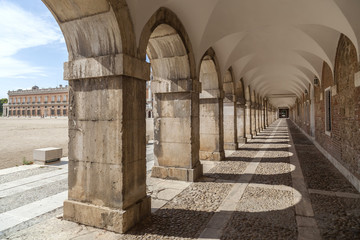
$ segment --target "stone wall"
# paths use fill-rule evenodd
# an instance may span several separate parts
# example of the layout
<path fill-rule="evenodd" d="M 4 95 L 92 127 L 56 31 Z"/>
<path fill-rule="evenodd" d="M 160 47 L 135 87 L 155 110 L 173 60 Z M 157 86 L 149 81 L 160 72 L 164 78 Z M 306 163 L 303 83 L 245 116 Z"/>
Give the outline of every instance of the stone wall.
<path fill-rule="evenodd" d="M 359 63 L 357 59 L 356 50 L 351 41 L 346 36 L 341 35 L 338 45 L 335 62 L 334 75 L 328 64 L 324 62 L 323 64 L 321 84 L 319 86 L 315 86 L 313 103 L 315 108 L 315 141 L 319 143 L 325 150 L 357 178 L 360 179 L 360 87 L 355 87 L 355 75 L 360 69 Z M 325 127 L 325 89 L 331 87 L 331 131 L 326 134 Z M 300 101 L 298 98 L 299 104 L 299 116 L 297 116 L 296 104 L 294 109 L 295 115 L 294 121 L 306 132 L 310 134 L 308 126 L 304 120 L 304 104 L 306 97 L 305 95 Z"/>
<path fill-rule="evenodd" d="M 334 131 L 332 131 L 334 140 L 332 146 L 334 148 L 340 149 L 341 155 L 340 162 L 360 179 L 360 95 L 360 87 L 355 88 L 355 82 L 354 75 L 360 70 L 355 47 L 347 37 L 343 35 L 341 35 L 338 46 L 334 71 L 335 85 L 334 85 L 332 102 L 333 106 L 332 122 L 334 126 Z M 334 92 L 338 93 L 334 96 Z"/>

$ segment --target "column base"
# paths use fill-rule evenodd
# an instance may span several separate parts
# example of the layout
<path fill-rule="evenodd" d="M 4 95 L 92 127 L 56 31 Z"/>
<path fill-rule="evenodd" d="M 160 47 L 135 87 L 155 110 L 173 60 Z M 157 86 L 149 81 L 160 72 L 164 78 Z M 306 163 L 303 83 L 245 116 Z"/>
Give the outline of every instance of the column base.
<path fill-rule="evenodd" d="M 196 167 L 192 169 L 182 168 L 171 167 L 155 166 L 152 168 L 151 177 L 166 179 L 178 180 L 183 181 L 194 182 L 198 179 L 203 175 L 203 171 L 202 164 L 199 163 Z"/>
<path fill-rule="evenodd" d="M 243 144 L 247 143 L 247 137 L 239 137 L 237 138 L 238 144 Z"/>
<path fill-rule="evenodd" d="M 146 196 L 146 197 L 124 210 L 106 207 L 85 203 L 69 200 L 65 200 L 64 203 L 63 216 L 65 220 L 76 222 L 82 224 L 107 230 L 119 233 L 124 233 L 134 226 L 136 224 L 151 214 L 151 196 Z"/>
<path fill-rule="evenodd" d="M 257 131 L 253 131 L 252 134 L 253 138 L 255 136 L 257 136 Z"/>
<path fill-rule="evenodd" d="M 251 134 L 247 134 L 246 137 L 246 139 L 253 139 L 253 135 Z"/>
<path fill-rule="evenodd" d="M 199 154 L 200 159 L 203 160 L 217 161 L 221 161 L 224 160 L 225 156 L 225 152 L 224 151 L 216 152 L 200 151 Z"/>
<path fill-rule="evenodd" d="M 224 143 L 224 150 L 237 150 L 237 148 L 238 144 L 236 143 Z"/>

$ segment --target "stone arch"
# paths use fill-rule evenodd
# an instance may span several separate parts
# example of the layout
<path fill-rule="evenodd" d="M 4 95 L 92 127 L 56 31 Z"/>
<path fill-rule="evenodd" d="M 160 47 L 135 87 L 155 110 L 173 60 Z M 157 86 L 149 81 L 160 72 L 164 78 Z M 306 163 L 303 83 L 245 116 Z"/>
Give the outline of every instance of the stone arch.
<path fill-rule="evenodd" d="M 219 69 L 219 65 L 216 58 L 214 50 L 210 48 L 204 55 L 199 67 L 199 80 L 201 83 L 202 91 L 200 95 L 200 159 L 207 160 L 214 160 L 219 161 L 225 158 L 224 147 L 223 112 L 223 98 L 224 96 L 222 88 L 222 81 Z"/>
<path fill-rule="evenodd" d="M 63 0 L 59 1 L 55 0 L 42 0 L 51 12 L 57 21 L 64 35 L 69 55 L 69 61 L 85 58 L 112 55 L 123 53 L 134 56 L 136 48 L 135 37 L 128 7 L 125 0 L 116 1 L 114 0 L 108 0 L 72 1 Z M 121 34 L 125 32 L 127 34 Z"/>
<path fill-rule="evenodd" d="M 198 109 L 198 100 L 197 81 L 190 41 L 182 24 L 175 14 L 165 8 L 160 8 L 149 20 L 143 29 L 140 40 L 138 51 L 138 56 L 144 60 L 148 56 L 150 61 L 152 72 L 151 91 L 154 96 L 153 110 L 154 124 L 154 147 L 155 165 L 152 170 L 152 177 L 167 178 L 188 181 L 195 181 L 202 173 L 202 168 L 199 159 L 199 147 L 198 143 L 199 139 L 198 126 L 199 122 Z"/>
<path fill-rule="evenodd" d="M 246 99 L 245 98 L 245 90 L 243 78 L 241 78 L 240 81 L 236 81 L 235 84 L 235 95 L 238 102 L 245 103 Z"/>
<path fill-rule="evenodd" d="M 64 64 L 64 78 L 69 81 L 69 188 L 68 199 L 64 203 L 64 219 L 117 232 L 125 232 L 143 218 L 150 214 L 150 198 L 146 194 L 145 128 L 145 80 L 149 79 L 149 65 L 144 61 L 140 61 L 136 56 L 136 42 L 129 10 L 125 0 L 43 0 L 56 19 L 64 35 L 70 60 Z"/>
<path fill-rule="evenodd" d="M 215 51 L 211 48 L 206 51 L 203 57 L 199 66 L 199 80 L 201 84 L 202 91 L 199 98 L 223 98 L 223 82 L 222 80 L 218 61 L 216 57 Z"/>
<path fill-rule="evenodd" d="M 233 75 L 232 68 L 229 68 L 225 73 L 223 80 L 224 99 L 224 101 L 234 101 L 235 95 L 235 83 L 233 79 Z"/>
<path fill-rule="evenodd" d="M 344 83 L 346 78 L 348 82 L 352 80 L 351 79 L 347 77 L 349 76 L 349 72 L 357 72 L 359 69 L 359 64 L 357 60 L 357 52 L 354 45 L 348 37 L 342 34 L 341 33 L 338 43 L 335 59 L 334 78 L 333 77 L 334 83 L 332 84 L 337 85 L 339 92 L 341 88 L 345 88 L 346 84 L 343 87 L 343 81 Z"/>
<path fill-rule="evenodd" d="M 177 16 L 170 10 L 166 8 L 162 7 L 157 10 L 151 17 L 148 21 L 143 28 L 140 38 L 138 49 L 138 58 L 145 60 L 148 51 L 149 43 L 152 37 L 166 37 L 167 33 L 171 38 L 171 35 L 175 35 L 173 39 L 176 42 L 173 42 L 174 46 L 167 46 L 161 49 L 157 48 L 159 52 L 160 56 L 166 56 L 172 53 L 172 56 L 176 56 L 184 58 L 187 56 L 187 59 L 189 68 L 184 71 L 189 72 L 189 80 L 193 81 L 197 81 L 196 68 L 195 60 L 192 45 L 189 37 L 185 28 Z M 157 34 L 153 35 L 155 31 L 160 25 L 168 26 L 170 28 L 164 29 L 158 29 Z M 193 85 L 190 85 L 191 90 L 196 90 L 196 85 L 194 82 Z M 152 52 L 157 49 L 149 49 Z M 181 67 L 185 67 L 182 64 Z"/>

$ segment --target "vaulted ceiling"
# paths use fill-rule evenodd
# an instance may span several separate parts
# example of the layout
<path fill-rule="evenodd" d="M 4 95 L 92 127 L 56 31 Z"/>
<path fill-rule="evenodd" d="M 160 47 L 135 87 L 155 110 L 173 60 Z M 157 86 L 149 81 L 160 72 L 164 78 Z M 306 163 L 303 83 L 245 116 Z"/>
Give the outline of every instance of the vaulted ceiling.
<path fill-rule="evenodd" d="M 358 51 L 360 42 L 360 0 L 217 0 L 127 0 L 134 27 L 137 41 L 139 41 L 143 27 L 156 10 L 162 7 L 168 8 L 176 14 L 184 26 L 190 38 L 197 64 L 199 64 L 204 53 L 211 47 L 215 50 L 222 77 L 230 67 L 232 67 L 235 80 L 243 79 L 245 86 L 249 86 L 263 97 L 268 97 L 273 105 L 281 107 L 294 105 L 295 100 L 313 83 L 314 75 L 321 79 L 323 62 L 327 63 L 334 70 L 336 50 L 340 34 L 346 35 L 353 43 Z"/>

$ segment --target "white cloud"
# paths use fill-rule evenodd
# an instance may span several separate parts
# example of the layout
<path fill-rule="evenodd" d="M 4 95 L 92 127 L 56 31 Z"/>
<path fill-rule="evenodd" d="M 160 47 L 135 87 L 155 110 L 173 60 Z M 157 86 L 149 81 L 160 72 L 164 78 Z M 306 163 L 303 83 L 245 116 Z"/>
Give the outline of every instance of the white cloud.
<path fill-rule="evenodd" d="M 0 78 L 22 78 L 29 74 L 38 74 L 36 75 L 43 74 L 44 69 L 40 67 L 34 67 L 25 62 L 14 59 L 10 57 L 0 57 Z"/>
<path fill-rule="evenodd" d="M 50 15 L 43 15 L 38 16 L 21 8 L 14 4 L 8 1 L 0 0 L 0 78 L 6 77 L 7 78 L 15 78 L 19 76 L 26 76 L 29 74 L 38 74 L 43 73 L 43 69 L 40 67 L 35 67 L 28 63 L 14 58 L 13 56 L 22 49 L 50 44 L 51 43 L 62 42 L 64 41 L 62 33 L 54 20 L 52 20 Z"/>

